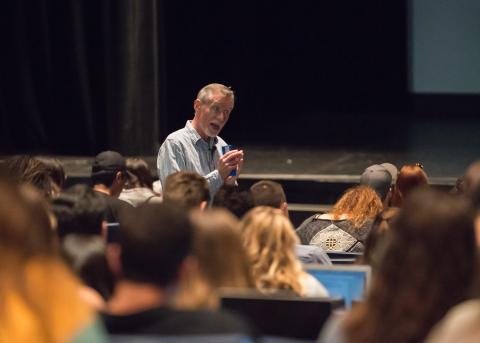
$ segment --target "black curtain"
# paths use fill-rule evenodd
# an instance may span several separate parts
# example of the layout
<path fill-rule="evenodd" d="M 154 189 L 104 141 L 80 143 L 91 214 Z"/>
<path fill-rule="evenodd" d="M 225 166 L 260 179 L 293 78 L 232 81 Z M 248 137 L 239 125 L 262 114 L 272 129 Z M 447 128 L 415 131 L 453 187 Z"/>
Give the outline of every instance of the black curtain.
<path fill-rule="evenodd" d="M 161 69 L 163 56 L 163 15 L 162 2 L 155 0 L 69 0 L 65 1 L 43 0 L 17 0 L 2 3 L 0 35 L 2 46 L 0 72 L 0 153 L 47 153 L 92 155 L 102 150 L 113 149 L 127 155 L 151 154 L 156 152 L 159 136 L 165 133 L 161 122 L 164 88 Z"/>

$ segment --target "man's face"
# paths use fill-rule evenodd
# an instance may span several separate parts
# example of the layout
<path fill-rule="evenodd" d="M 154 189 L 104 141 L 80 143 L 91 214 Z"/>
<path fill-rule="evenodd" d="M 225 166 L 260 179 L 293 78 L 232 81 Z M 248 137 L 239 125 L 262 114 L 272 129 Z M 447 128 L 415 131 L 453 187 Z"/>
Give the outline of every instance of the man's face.
<path fill-rule="evenodd" d="M 209 137 L 214 137 L 218 135 L 228 120 L 231 112 L 234 106 L 234 101 L 232 96 L 226 96 L 219 92 L 213 92 L 211 98 L 211 102 L 202 102 L 198 99 L 194 101 L 195 115 L 194 121 L 196 125 L 194 125 L 201 137 L 205 139 Z"/>

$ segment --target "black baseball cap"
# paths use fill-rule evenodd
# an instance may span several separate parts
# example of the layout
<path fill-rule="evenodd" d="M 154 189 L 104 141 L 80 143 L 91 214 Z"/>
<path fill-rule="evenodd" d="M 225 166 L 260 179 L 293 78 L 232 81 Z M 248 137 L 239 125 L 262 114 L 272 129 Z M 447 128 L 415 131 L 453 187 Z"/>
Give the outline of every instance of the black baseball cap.
<path fill-rule="evenodd" d="M 124 172 L 126 174 L 130 181 L 134 181 L 136 178 L 136 176 L 127 170 L 125 158 L 119 153 L 115 151 L 103 151 L 96 156 L 92 165 L 91 174 L 93 176 L 115 173 L 118 171 Z"/>

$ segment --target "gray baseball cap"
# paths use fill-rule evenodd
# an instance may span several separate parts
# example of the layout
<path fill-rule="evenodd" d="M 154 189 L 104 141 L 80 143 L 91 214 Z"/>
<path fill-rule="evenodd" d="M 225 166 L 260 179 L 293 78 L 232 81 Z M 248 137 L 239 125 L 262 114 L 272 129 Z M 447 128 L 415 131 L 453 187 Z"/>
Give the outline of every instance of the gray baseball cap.
<path fill-rule="evenodd" d="M 392 176 L 388 169 L 382 165 L 375 164 L 368 167 L 365 170 L 362 174 L 360 180 L 360 184 L 368 186 L 374 189 L 379 195 L 382 200 L 384 200 L 390 188 L 392 181 Z"/>

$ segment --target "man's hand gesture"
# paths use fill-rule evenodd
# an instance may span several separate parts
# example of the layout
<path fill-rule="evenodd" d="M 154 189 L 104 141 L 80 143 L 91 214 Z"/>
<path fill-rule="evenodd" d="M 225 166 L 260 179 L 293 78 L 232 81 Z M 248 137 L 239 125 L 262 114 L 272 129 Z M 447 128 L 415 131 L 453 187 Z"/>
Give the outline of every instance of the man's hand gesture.
<path fill-rule="evenodd" d="M 240 173 L 242 168 L 243 164 L 244 155 L 243 150 L 232 150 L 220 157 L 217 165 L 217 169 L 225 184 L 234 185 L 236 180 Z M 231 170 L 236 170 L 236 176 L 230 176 Z"/>

